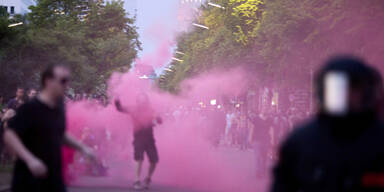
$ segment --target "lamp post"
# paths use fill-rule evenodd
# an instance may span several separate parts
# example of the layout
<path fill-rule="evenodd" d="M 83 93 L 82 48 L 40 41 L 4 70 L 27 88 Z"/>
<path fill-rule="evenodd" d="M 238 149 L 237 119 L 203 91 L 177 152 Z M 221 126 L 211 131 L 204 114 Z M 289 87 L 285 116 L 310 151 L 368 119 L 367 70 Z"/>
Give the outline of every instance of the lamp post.
<path fill-rule="evenodd" d="M 209 27 L 199 24 L 195 23 L 193 23 L 191 24 L 197 27 L 205 29 L 209 29 Z"/>
<path fill-rule="evenodd" d="M 222 9 L 225 9 L 225 7 L 219 5 L 214 3 L 209 2 L 208 5 Z"/>
<path fill-rule="evenodd" d="M 183 62 L 184 61 L 175 57 L 172 57 L 171 59 L 179 62 Z"/>
<path fill-rule="evenodd" d="M 185 55 L 185 53 L 179 51 L 175 51 L 176 54 Z"/>
<path fill-rule="evenodd" d="M 18 22 L 20 23 L 16 23 L 10 24 L 8 26 L 9 28 L 14 27 L 21 25 L 23 25 L 23 22 Z"/>

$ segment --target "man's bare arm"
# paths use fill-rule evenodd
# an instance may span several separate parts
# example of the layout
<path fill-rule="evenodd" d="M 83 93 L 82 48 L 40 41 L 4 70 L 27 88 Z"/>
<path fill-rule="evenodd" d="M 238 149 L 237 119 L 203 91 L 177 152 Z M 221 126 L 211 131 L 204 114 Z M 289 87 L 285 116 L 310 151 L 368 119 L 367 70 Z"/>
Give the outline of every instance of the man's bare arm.
<path fill-rule="evenodd" d="M 116 108 L 119 112 L 130 114 L 131 112 L 126 108 L 122 106 L 120 100 L 118 99 L 116 99 L 114 103 Z"/>
<path fill-rule="evenodd" d="M 4 141 L 9 148 L 16 154 L 18 158 L 25 162 L 33 175 L 36 177 L 45 177 L 47 173 L 47 168 L 42 161 L 33 155 L 24 145 L 21 141 L 17 134 L 12 130 L 11 129 L 7 129 L 4 134 Z"/>
<path fill-rule="evenodd" d="M 6 110 L 6 111 L 2 117 L 2 119 L 0 119 L 4 122 L 6 122 L 11 119 L 11 118 L 15 116 L 16 112 L 16 111 L 12 109 L 10 109 Z"/>
<path fill-rule="evenodd" d="M 81 152 L 85 155 L 93 159 L 95 158 L 93 153 L 92 150 L 80 142 L 72 136 L 70 134 L 66 133 L 64 139 L 64 144 L 70 147 L 75 149 L 76 150 Z"/>

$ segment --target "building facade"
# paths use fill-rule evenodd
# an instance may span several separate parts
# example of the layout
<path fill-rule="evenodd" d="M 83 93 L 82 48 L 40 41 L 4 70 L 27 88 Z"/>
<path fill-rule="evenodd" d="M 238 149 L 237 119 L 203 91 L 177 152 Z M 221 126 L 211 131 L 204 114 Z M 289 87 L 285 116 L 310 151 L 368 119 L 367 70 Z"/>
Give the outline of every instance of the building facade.
<path fill-rule="evenodd" d="M 25 14 L 30 11 L 29 10 L 28 7 L 32 5 L 34 5 L 34 0 L 0 0 L 0 6 L 1 8 L 6 10 L 10 15 L 19 14 Z"/>

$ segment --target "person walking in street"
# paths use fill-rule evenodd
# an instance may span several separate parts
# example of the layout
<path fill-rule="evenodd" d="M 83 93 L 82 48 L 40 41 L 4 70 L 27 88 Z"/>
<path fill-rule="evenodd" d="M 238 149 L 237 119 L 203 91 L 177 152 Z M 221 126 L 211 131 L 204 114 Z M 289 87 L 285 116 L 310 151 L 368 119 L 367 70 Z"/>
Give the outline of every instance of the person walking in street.
<path fill-rule="evenodd" d="M 143 93 L 137 96 L 136 103 L 135 107 L 130 108 L 126 108 L 121 105 L 120 100 L 115 100 L 115 105 L 117 110 L 124 113 L 129 114 L 132 118 L 133 122 L 134 142 L 133 140 L 134 152 L 134 159 L 136 163 L 136 177 L 133 186 L 134 190 L 148 189 L 157 164 L 159 160 L 158 152 L 156 147 L 155 142 L 153 131 L 153 127 L 157 124 L 161 124 L 163 120 L 159 117 L 155 117 L 155 113 L 150 104 L 148 96 Z M 143 186 L 141 180 L 141 174 L 142 166 L 144 158 L 144 153 L 146 153 L 148 157 L 150 163 L 147 176 L 144 180 Z"/>
<path fill-rule="evenodd" d="M 17 156 L 17 160 L 15 164 L 12 185 L 12 192 L 24 192 L 28 191 L 39 192 L 65 192 L 66 190 L 63 180 L 61 155 L 62 143 L 79 150 L 88 157 L 93 157 L 92 151 L 65 132 L 66 126 L 65 109 L 63 99 L 70 77 L 70 72 L 67 67 L 59 65 L 52 65 L 43 72 L 41 78 L 42 92 L 35 98 L 18 108 L 15 116 L 8 122 L 8 128 L 5 132 L 4 136 L 4 140 L 7 145 Z"/>
<path fill-rule="evenodd" d="M 233 108 L 229 107 L 229 109 L 226 115 L 226 119 L 225 136 L 225 140 L 227 145 L 230 146 L 233 142 L 233 137 L 230 136 L 233 136 L 229 133 L 231 133 L 231 129 L 233 129 L 233 120 L 235 116 L 235 114 Z"/>

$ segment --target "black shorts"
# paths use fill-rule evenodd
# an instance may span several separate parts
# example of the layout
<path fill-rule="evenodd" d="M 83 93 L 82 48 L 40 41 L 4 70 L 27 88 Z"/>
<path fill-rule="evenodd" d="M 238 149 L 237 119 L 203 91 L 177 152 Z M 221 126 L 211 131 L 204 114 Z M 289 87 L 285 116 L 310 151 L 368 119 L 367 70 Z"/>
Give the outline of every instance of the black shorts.
<path fill-rule="evenodd" d="M 135 161 L 143 161 L 144 159 L 144 152 L 146 153 L 150 163 L 157 163 L 159 160 L 159 158 L 155 142 L 148 142 L 142 143 L 134 142 L 134 157 Z"/>

